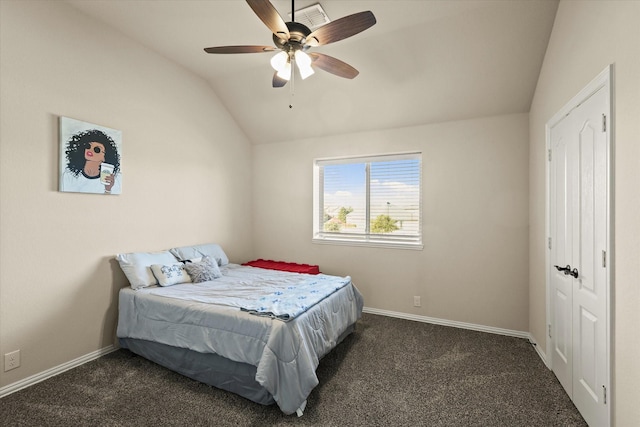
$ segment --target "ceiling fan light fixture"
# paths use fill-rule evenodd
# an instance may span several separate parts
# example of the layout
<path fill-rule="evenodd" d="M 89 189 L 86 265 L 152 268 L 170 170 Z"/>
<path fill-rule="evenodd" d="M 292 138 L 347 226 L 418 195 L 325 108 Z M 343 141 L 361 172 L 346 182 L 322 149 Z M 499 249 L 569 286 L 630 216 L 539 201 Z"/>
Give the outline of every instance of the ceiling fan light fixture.
<path fill-rule="evenodd" d="M 310 56 L 301 50 L 297 50 L 295 53 L 295 61 L 297 65 L 299 71 L 303 80 L 310 76 L 314 74 L 314 70 L 311 66 L 312 60 Z"/>
<path fill-rule="evenodd" d="M 286 65 L 289 60 L 289 55 L 284 51 L 280 51 L 280 52 L 273 56 L 271 59 L 270 63 L 274 70 L 277 71 L 281 71 Z"/>

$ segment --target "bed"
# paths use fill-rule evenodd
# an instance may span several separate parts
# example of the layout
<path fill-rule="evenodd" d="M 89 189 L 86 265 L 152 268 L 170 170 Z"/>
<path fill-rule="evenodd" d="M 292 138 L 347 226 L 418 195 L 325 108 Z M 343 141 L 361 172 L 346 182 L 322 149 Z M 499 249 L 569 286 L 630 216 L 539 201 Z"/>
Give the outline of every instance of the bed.
<path fill-rule="evenodd" d="M 120 290 L 117 336 L 122 347 L 181 374 L 202 382 L 240 395 L 257 403 L 267 405 L 276 403 L 284 413 L 302 415 L 308 395 L 319 382 L 315 372 L 321 358 L 352 332 L 362 312 L 363 298 L 349 277 L 304 274 L 258 268 L 230 263 L 219 246 L 210 244 L 178 248 L 156 253 L 119 254 L 117 258 L 132 286 Z M 163 265 L 165 272 L 178 271 L 192 259 L 199 265 L 201 257 L 213 258 L 218 269 L 215 279 L 195 282 L 191 281 L 166 284 L 161 273 L 153 275 Z"/>

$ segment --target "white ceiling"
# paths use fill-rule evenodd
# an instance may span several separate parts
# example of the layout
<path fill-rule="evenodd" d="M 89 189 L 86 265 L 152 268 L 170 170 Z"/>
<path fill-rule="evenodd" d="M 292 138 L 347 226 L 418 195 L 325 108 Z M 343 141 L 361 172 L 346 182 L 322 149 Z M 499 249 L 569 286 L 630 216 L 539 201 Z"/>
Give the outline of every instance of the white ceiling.
<path fill-rule="evenodd" d="M 243 0 L 205 0 L 67 0 L 73 5 L 87 14 L 110 25 L 158 53 L 180 64 L 208 81 L 252 143 L 258 144 L 386 128 L 391 128 L 495 115 L 528 112 L 557 9 L 557 0 L 378 0 L 364 1 L 324 0 L 320 2 L 332 20 L 361 11 L 372 10 L 378 23 L 367 30 L 348 39 L 313 49 L 347 62 L 361 72 L 354 80 L 343 79 L 319 70 L 307 80 L 295 80 L 293 97 L 289 85 L 279 89 L 271 88 L 272 70 L 269 64 L 272 53 L 226 55 L 205 54 L 204 47 L 231 45 L 272 45 L 271 33 Z M 285 21 L 292 5 L 288 0 L 271 0 Z M 316 0 L 302 0 L 295 3 L 297 9 L 316 3 Z"/>

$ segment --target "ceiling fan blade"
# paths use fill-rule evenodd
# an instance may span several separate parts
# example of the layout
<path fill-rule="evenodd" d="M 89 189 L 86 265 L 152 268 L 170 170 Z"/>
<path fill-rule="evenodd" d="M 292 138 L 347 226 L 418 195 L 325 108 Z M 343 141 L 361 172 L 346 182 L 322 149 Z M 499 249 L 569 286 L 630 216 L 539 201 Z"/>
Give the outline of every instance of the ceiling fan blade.
<path fill-rule="evenodd" d="M 231 46 L 211 47 L 203 49 L 208 53 L 219 54 L 249 53 L 272 52 L 280 49 L 273 46 L 250 46 Z"/>
<path fill-rule="evenodd" d="M 371 27 L 376 23 L 376 19 L 371 11 L 364 11 L 341 18 L 331 22 L 317 29 L 307 36 L 306 43 L 311 46 L 317 46 L 329 44 L 352 36 L 361 32 Z"/>
<path fill-rule="evenodd" d="M 343 78 L 352 79 L 356 77 L 359 73 L 358 70 L 346 63 L 333 57 L 319 53 L 308 53 L 312 60 L 311 66 L 319 68 L 325 71 Z"/>
<path fill-rule="evenodd" d="M 280 38 L 286 41 L 289 39 L 289 31 L 284 21 L 275 8 L 270 2 L 269 0 L 246 0 L 247 2 L 254 12 L 273 33 Z"/>
<path fill-rule="evenodd" d="M 285 86 L 287 84 L 288 80 L 283 79 L 278 76 L 276 71 L 273 76 L 272 86 L 275 88 L 277 88 Z"/>

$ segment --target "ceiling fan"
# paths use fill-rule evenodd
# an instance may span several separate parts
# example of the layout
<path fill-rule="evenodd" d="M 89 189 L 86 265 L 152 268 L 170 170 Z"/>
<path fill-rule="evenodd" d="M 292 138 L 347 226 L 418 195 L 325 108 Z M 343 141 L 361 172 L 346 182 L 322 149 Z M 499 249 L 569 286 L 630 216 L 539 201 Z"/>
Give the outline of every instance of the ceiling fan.
<path fill-rule="evenodd" d="M 375 17 L 371 11 L 367 11 L 353 14 L 328 23 L 312 31 L 302 23 L 295 22 L 294 9 L 294 0 L 292 0 L 291 9 L 292 22 L 285 22 L 269 0 L 246 0 L 254 12 L 263 22 L 273 34 L 272 38 L 275 46 L 226 46 L 205 48 L 205 52 L 214 54 L 257 53 L 280 51 L 271 60 L 271 64 L 275 71 L 272 82 L 273 87 L 283 87 L 292 77 L 294 69 L 291 64 L 296 64 L 302 78 L 306 78 L 314 73 L 314 67 L 344 78 L 354 79 L 360 72 L 343 61 L 321 53 L 307 53 L 310 48 L 329 44 L 350 37 L 367 29 L 376 23 Z"/>

